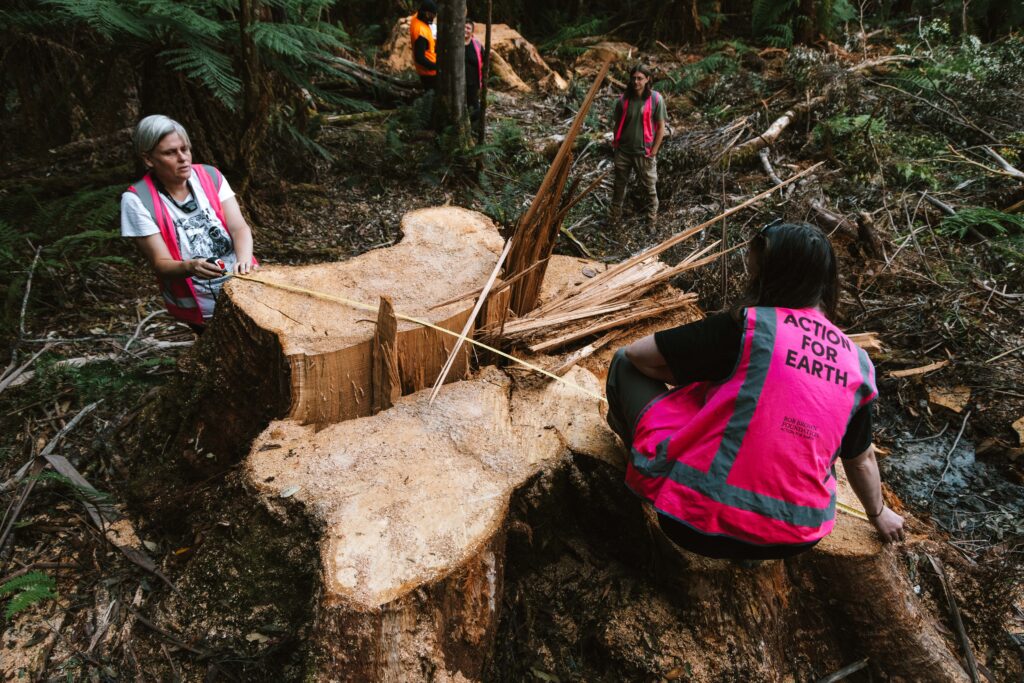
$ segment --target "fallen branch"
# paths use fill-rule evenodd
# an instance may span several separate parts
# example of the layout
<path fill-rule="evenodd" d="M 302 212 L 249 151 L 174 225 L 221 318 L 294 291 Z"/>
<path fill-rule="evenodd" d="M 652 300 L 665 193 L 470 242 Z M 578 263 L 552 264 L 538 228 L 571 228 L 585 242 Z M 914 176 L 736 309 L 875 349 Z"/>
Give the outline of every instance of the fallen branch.
<path fill-rule="evenodd" d="M 334 125 L 346 125 L 363 121 L 389 117 L 398 111 L 394 109 L 382 110 L 355 113 L 351 114 L 328 115 L 321 117 L 323 123 Z"/>
<path fill-rule="evenodd" d="M 479 297 L 443 367 L 440 372 L 432 388 L 428 404 L 432 404 L 445 380 L 466 338 L 476 321 L 478 315 L 487 298 L 488 294 L 504 264 L 511 250 L 514 240 L 510 238 L 507 242 Z"/>
<path fill-rule="evenodd" d="M 16 369 L 3 376 L 2 380 L 0 380 L 0 393 L 12 386 L 19 386 L 29 380 L 34 373 L 29 371 L 27 375 L 24 375 L 28 369 L 39 357 L 53 346 L 52 344 L 47 344 L 33 355 L 23 364 Z M 24 376 L 28 377 L 28 379 L 18 379 Z"/>
<path fill-rule="evenodd" d="M 947 602 L 954 627 L 967 664 L 967 671 L 972 683 L 978 683 L 978 665 L 972 650 L 970 642 L 963 625 L 959 609 L 956 602 L 950 581 L 944 570 L 942 561 L 926 552 L 929 561 L 939 577 Z"/>
<path fill-rule="evenodd" d="M 960 429 L 952 445 L 948 451 L 945 458 L 945 464 L 938 480 L 932 489 L 930 497 L 934 497 L 935 492 L 942 482 L 951 465 L 951 456 L 963 435 L 967 423 L 972 411 L 969 410 L 965 415 Z"/>
<path fill-rule="evenodd" d="M 921 375 L 937 370 L 949 365 L 950 360 L 942 360 L 927 365 L 909 369 L 889 372 L 889 376 L 893 378 L 903 378 Z"/>

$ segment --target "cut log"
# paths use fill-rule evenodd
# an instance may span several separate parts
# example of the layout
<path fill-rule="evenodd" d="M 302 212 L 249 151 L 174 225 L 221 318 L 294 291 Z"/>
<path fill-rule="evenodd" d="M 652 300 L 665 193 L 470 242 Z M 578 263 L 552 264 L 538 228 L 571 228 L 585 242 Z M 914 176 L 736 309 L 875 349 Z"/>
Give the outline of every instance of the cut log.
<path fill-rule="evenodd" d="M 611 460 L 616 457 L 616 441 L 603 422 L 598 401 L 557 383 L 513 391 L 505 374 L 491 367 L 477 380 L 454 383 L 430 405 L 427 391 L 400 399 L 392 409 L 373 417 L 344 422 L 319 431 L 292 421 L 274 422 L 255 442 L 245 465 L 245 482 L 272 512 L 283 517 L 304 514 L 318 530 L 322 582 L 314 619 L 315 681 L 425 680 L 426 669 L 479 681 L 497 625 L 504 549 L 503 531 L 511 492 L 539 470 L 578 451 Z M 597 379 L 582 369 L 569 375 L 592 390 L 601 391 Z"/>

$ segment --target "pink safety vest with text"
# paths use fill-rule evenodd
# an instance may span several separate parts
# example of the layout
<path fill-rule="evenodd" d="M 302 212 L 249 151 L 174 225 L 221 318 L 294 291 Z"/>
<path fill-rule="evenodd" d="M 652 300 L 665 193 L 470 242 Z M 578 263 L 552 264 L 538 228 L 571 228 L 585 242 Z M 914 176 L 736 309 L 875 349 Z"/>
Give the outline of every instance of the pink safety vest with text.
<path fill-rule="evenodd" d="M 127 189 L 137 194 L 159 228 L 161 236 L 172 258 L 178 261 L 182 260 L 175 229 L 171 215 L 161 200 L 159 191 L 150 174 L 148 174 Z M 173 316 L 187 322 L 202 325 L 204 322 L 191 277 L 179 278 L 157 278 L 166 308 Z M 195 175 L 216 216 L 226 231 L 230 234 L 219 197 L 219 190 L 224 178 L 217 169 L 211 166 L 197 164 L 192 167 Z"/>
<path fill-rule="evenodd" d="M 642 112 L 642 120 L 644 140 L 644 145 L 646 152 L 646 156 L 650 156 L 655 136 L 655 128 L 653 118 L 654 112 L 661 95 L 652 89 L 651 96 L 645 100 Z M 622 110 L 613 141 L 613 148 L 618 149 L 626 119 L 626 114 L 629 104 L 629 98 L 623 94 L 620 98 Z"/>
<path fill-rule="evenodd" d="M 705 534 L 725 536 L 749 543 L 765 545 L 810 543 L 827 535 L 833 529 L 836 499 L 835 464 L 846 429 L 855 412 L 877 397 L 873 367 L 866 354 L 816 309 L 757 308 L 746 308 L 740 355 L 732 375 L 720 383 L 694 383 L 664 393 L 653 401 L 638 420 L 625 482 L 659 511 Z"/>

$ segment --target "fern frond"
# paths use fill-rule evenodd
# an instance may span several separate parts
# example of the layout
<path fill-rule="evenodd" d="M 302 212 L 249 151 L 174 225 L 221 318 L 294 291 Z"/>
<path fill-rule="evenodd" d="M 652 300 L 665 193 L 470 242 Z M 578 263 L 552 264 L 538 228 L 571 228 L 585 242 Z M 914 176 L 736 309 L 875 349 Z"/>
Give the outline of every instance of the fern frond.
<path fill-rule="evenodd" d="M 142 13 L 127 9 L 127 4 L 113 0 L 42 0 L 42 4 L 54 7 L 66 20 L 83 23 L 105 39 L 110 41 L 123 34 L 143 39 L 151 36 L 150 24 Z"/>
<path fill-rule="evenodd" d="M 199 81 L 227 107 L 232 110 L 237 108 L 236 97 L 241 91 L 241 82 L 234 74 L 230 57 L 206 45 L 200 44 L 187 48 L 169 49 L 160 54 L 166 59 L 169 66 Z"/>
<path fill-rule="evenodd" d="M 10 595 L 18 591 L 36 587 L 47 587 L 51 589 L 55 588 L 56 584 L 54 579 L 45 573 L 40 571 L 30 571 L 30 572 L 14 578 L 0 585 L 0 597 Z"/>
<path fill-rule="evenodd" d="M 1003 236 L 1012 231 L 1024 233 L 1024 216 L 1004 213 L 998 210 L 982 207 L 972 207 L 959 210 L 955 215 L 946 217 L 940 225 L 938 229 L 940 233 L 963 238 L 972 228 L 980 232 Z"/>
<path fill-rule="evenodd" d="M 174 2 L 167 0 L 140 0 L 139 7 L 153 23 L 173 34 L 186 35 L 190 37 L 189 43 L 198 40 L 214 41 L 220 39 L 227 31 L 227 25 L 219 21 L 214 17 L 205 16 L 197 9 L 203 7 L 202 3 L 193 4 Z"/>

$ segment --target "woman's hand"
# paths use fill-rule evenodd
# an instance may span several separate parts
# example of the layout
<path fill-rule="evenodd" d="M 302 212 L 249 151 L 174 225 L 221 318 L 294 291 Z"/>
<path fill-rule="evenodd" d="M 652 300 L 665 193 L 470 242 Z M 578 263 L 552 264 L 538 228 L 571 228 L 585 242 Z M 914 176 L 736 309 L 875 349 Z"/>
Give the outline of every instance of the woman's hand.
<path fill-rule="evenodd" d="M 203 279 L 210 279 L 220 277 L 224 274 L 220 267 L 203 259 L 191 259 L 185 262 L 187 275 Z"/>
<path fill-rule="evenodd" d="M 901 542 L 905 540 L 904 521 L 903 517 L 890 509 L 884 504 L 882 510 L 878 516 L 870 519 L 884 542 Z"/>
<path fill-rule="evenodd" d="M 246 275 L 259 267 L 258 264 L 254 263 L 251 255 L 247 258 L 238 258 L 233 268 L 233 273 L 236 275 Z"/>

